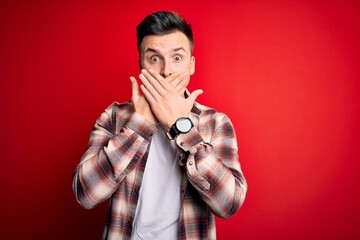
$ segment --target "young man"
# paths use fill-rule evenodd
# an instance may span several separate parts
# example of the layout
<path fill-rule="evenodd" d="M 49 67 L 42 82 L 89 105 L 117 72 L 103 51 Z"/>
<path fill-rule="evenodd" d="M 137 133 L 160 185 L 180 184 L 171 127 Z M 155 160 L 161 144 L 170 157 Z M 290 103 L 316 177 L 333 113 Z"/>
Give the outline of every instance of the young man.
<path fill-rule="evenodd" d="M 132 100 L 121 104 L 113 102 L 98 119 L 92 131 L 87 149 L 74 173 L 73 182 L 73 190 L 78 202 L 86 208 L 90 208 L 110 198 L 110 206 L 103 239 L 166 239 L 216 239 L 214 215 L 227 218 L 236 213 L 243 203 L 247 189 L 247 184 L 240 167 L 238 160 L 236 136 L 232 124 L 227 116 L 194 101 L 203 91 L 197 90 L 190 93 L 186 88 L 195 69 L 195 59 L 192 53 L 194 44 L 191 26 L 175 12 L 156 12 L 146 17 L 137 27 L 138 47 L 141 71 L 140 76 L 142 95 L 140 94 L 138 82 L 134 77 L 130 78 L 132 85 Z"/>

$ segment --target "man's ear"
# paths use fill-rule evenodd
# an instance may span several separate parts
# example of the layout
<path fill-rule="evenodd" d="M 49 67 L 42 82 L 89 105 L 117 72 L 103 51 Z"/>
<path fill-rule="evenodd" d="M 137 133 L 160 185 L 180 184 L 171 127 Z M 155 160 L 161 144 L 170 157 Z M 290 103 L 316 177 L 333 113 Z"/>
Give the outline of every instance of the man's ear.
<path fill-rule="evenodd" d="M 195 72 L 195 57 L 193 56 L 191 56 L 190 65 L 190 75 L 193 75 Z"/>

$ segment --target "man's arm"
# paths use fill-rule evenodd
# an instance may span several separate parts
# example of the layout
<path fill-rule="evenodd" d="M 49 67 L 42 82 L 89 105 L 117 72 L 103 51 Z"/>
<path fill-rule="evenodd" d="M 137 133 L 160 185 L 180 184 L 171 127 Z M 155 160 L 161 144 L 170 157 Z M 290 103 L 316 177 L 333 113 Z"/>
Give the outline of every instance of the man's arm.
<path fill-rule="evenodd" d="M 195 127 L 188 133 L 179 135 L 176 140 L 178 146 L 190 154 L 187 159 L 186 167 L 188 176 L 190 181 L 199 192 L 202 198 L 208 205 L 216 215 L 224 218 L 229 217 L 235 213 L 240 207 L 244 200 L 247 188 L 246 181 L 241 171 L 238 160 L 236 134 L 230 121 L 225 115 L 209 111 L 209 119 L 202 131 L 200 131 Z M 143 84 L 141 87 L 154 115 L 158 119 L 161 124 L 169 129 L 174 122 L 180 117 L 188 117 L 197 97 L 202 93 L 202 90 L 194 90 L 186 99 L 182 93 L 188 83 L 188 79 L 184 79 L 184 74 L 173 74 L 165 79 L 161 76 L 150 69 L 148 71 L 143 69 L 140 74 L 140 78 Z M 211 138 L 204 140 L 205 136 L 201 135 L 211 136 Z"/>
<path fill-rule="evenodd" d="M 238 159 L 236 135 L 232 123 L 225 115 L 217 113 L 205 129 L 204 127 L 202 135 L 206 135 L 206 141 L 201 135 L 197 128 L 193 127 L 189 133 L 179 135 L 176 139 L 177 145 L 185 152 L 190 152 L 186 159 L 184 159 L 186 166 L 186 171 L 190 182 L 198 191 L 201 197 L 208 205 L 214 214 L 223 218 L 227 218 L 235 214 L 242 205 L 244 201 L 247 189 L 247 184 L 240 167 Z M 209 137 L 209 132 L 213 130 Z M 210 130 L 211 126 L 214 128 Z"/>
<path fill-rule="evenodd" d="M 73 175 L 73 190 L 77 200 L 80 204 L 86 208 L 91 208 L 110 197 L 118 188 L 118 186 L 128 173 L 134 169 L 145 154 L 152 134 L 156 131 L 156 127 L 138 113 L 132 113 L 132 104 L 122 105 L 125 110 L 120 112 L 123 116 L 116 116 L 116 112 L 118 108 L 117 104 L 113 104 L 103 113 L 97 121 L 92 131 L 87 149 Z"/>

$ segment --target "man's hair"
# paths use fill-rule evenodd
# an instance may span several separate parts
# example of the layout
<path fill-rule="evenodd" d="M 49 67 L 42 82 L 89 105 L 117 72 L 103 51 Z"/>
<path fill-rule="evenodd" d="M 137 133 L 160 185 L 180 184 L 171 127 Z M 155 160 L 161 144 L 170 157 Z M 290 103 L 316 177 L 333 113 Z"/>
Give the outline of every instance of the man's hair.
<path fill-rule="evenodd" d="M 177 13 L 164 11 L 160 11 L 149 15 L 137 26 L 136 30 L 138 51 L 140 52 L 140 48 L 144 37 L 150 35 L 165 35 L 171 33 L 175 31 L 179 31 L 183 33 L 188 38 L 190 45 L 191 52 L 193 51 L 194 45 L 193 33 L 190 24 L 186 22 L 186 20 Z"/>

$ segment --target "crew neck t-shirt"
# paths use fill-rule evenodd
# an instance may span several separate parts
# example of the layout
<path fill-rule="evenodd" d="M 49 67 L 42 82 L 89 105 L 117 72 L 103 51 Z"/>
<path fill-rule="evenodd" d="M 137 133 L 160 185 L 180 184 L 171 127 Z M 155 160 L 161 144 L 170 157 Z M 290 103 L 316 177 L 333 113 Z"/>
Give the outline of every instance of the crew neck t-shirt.
<path fill-rule="evenodd" d="M 158 124 L 157 130 L 151 141 L 148 157 L 139 194 L 139 197 L 133 224 L 132 240 L 168 240 L 177 239 L 178 227 L 178 223 L 180 212 L 180 182 L 181 176 L 180 171 L 180 167 L 176 160 L 176 150 L 174 141 L 170 141 L 167 137 L 165 132 Z"/>

